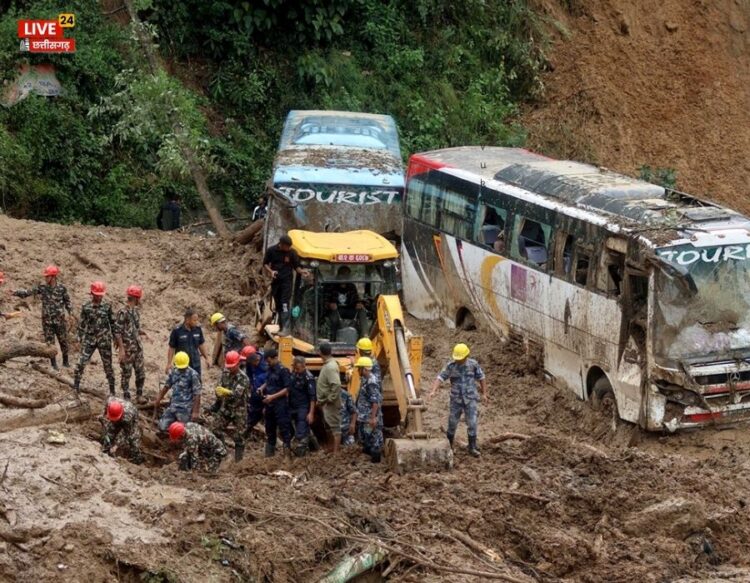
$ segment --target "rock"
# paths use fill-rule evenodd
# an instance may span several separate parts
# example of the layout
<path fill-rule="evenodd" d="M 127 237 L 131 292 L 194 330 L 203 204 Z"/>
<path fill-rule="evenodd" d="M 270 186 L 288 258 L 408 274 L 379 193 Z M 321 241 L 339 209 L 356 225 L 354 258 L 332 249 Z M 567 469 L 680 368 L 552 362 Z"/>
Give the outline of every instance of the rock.
<path fill-rule="evenodd" d="M 634 535 L 646 533 L 660 532 L 682 540 L 693 532 L 700 531 L 706 526 L 708 520 L 705 509 L 701 503 L 680 497 L 673 497 L 651 505 L 637 512 L 631 513 L 624 522 L 624 531 L 629 534 Z"/>
<path fill-rule="evenodd" d="M 528 466 L 523 466 L 521 469 L 521 474 L 529 480 L 533 482 L 538 482 L 541 480 L 540 476 L 538 472 L 532 468 Z"/>
<path fill-rule="evenodd" d="M 75 548 L 73 544 L 69 543 L 65 545 L 64 544 L 63 550 L 67 552 L 72 552 Z"/>
<path fill-rule="evenodd" d="M 665 21 L 665 27 L 668 32 L 674 32 L 679 29 L 679 25 L 676 23 L 671 21 L 667 21 L 666 23 Z"/>
<path fill-rule="evenodd" d="M 619 30 L 622 35 L 628 36 L 630 33 L 630 24 L 627 18 L 623 17 L 620 19 L 619 26 Z"/>

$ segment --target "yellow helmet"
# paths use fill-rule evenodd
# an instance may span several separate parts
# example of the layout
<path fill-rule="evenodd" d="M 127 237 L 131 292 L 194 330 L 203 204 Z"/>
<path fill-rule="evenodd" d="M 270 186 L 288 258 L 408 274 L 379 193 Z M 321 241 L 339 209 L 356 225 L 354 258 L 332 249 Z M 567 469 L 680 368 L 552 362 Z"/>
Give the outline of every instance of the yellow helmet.
<path fill-rule="evenodd" d="M 218 323 L 225 320 L 225 316 L 221 313 L 217 312 L 210 317 L 210 322 L 212 326 L 214 326 Z"/>
<path fill-rule="evenodd" d="M 356 345 L 356 348 L 361 351 L 373 351 L 373 344 L 370 338 L 364 337 L 359 339 Z"/>
<path fill-rule="evenodd" d="M 184 369 L 188 367 L 190 361 L 189 357 L 187 353 L 182 351 L 176 353 L 174 357 L 173 362 L 174 366 L 179 369 Z"/>
<path fill-rule="evenodd" d="M 455 345 L 453 349 L 452 356 L 453 360 L 458 361 L 463 360 L 468 357 L 470 353 L 470 349 L 467 345 L 463 343 L 458 343 L 460 344 Z"/>
<path fill-rule="evenodd" d="M 359 357 L 355 364 L 356 367 L 361 368 L 372 368 L 373 366 L 373 361 L 371 358 L 367 357 Z"/>

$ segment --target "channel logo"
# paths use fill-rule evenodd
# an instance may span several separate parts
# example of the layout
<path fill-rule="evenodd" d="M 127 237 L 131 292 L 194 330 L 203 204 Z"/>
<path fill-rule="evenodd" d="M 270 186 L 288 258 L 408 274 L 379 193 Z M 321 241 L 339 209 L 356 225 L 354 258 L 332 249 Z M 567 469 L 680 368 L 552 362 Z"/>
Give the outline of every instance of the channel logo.
<path fill-rule="evenodd" d="M 20 39 L 20 51 L 32 53 L 72 53 L 76 51 L 75 39 L 64 37 L 64 30 L 75 28 L 75 15 L 71 13 L 58 14 L 57 20 L 18 20 L 17 25 L 18 38 Z"/>

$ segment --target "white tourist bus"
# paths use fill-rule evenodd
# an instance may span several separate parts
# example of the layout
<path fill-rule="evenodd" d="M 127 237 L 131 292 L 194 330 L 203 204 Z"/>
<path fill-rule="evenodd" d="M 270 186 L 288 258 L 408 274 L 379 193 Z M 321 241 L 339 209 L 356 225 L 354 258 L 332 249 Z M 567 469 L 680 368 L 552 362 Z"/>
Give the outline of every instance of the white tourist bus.
<path fill-rule="evenodd" d="M 413 155 L 408 165 L 404 212 L 402 259 L 403 294 L 408 311 L 420 319 L 443 319 L 448 325 L 466 329 L 476 324 L 507 338 L 522 337 L 528 349 L 537 352 L 548 379 L 600 407 L 615 408 L 621 418 L 650 430 L 674 430 L 710 424 L 744 421 L 750 418 L 750 220 L 734 211 L 672 190 L 576 162 L 553 160 L 522 149 L 459 147 Z"/>

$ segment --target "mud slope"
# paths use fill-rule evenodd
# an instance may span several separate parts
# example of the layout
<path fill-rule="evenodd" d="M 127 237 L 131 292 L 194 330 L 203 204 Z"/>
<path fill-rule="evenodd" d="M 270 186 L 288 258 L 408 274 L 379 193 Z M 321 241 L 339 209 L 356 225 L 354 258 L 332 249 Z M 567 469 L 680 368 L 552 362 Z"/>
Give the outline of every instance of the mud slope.
<path fill-rule="evenodd" d="M 394 475 L 350 449 L 336 457 L 318 453 L 304 459 L 263 459 L 261 442 L 250 442 L 243 462 L 226 461 L 217 477 L 177 472 L 173 461 L 177 452 L 154 438 L 145 417 L 147 465 L 138 466 L 99 454 L 97 421 L 0 433 L 0 581 L 185 581 L 315 581 L 345 556 L 379 544 L 387 550 L 388 581 L 484 581 L 491 577 L 519 581 L 651 581 L 748 580 L 750 564 L 746 550 L 750 531 L 750 441 L 745 430 L 709 431 L 672 438 L 649 437 L 594 414 L 585 404 L 529 375 L 523 357 L 499 348 L 493 336 L 444 330 L 435 323 L 411 321 L 412 329 L 425 337 L 424 383 L 430 383 L 455 341 L 467 340 L 487 371 L 492 397 L 482 408 L 480 434 L 481 460 L 466 455 L 463 425 L 453 472 Z M 258 261 L 244 250 L 210 238 L 112 229 L 46 225 L 0 218 L 0 267 L 13 285 L 32 283 L 46 260 L 59 262 L 79 308 L 91 278 L 104 278 L 116 296 L 133 280 L 145 285 L 143 319 L 147 329 L 148 391 L 153 393 L 163 373 L 166 335 L 186 304 L 195 304 L 204 315 L 217 307 L 249 329 L 254 288 L 233 275 Z M 28 358 L 0 364 L 0 392 L 58 401 L 69 397 L 69 389 L 30 368 Z M 23 311 L 23 317 L 0 324 L 0 343 L 40 337 L 38 302 L 12 302 L 3 294 L 3 303 Z M 448 394 L 444 388 L 430 401 L 425 423 L 434 435 L 445 425 Z M 89 389 L 104 391 L 101 364 L 90 366 L 84 381 Z M 208 403 L 219 372 L 206 371 L 204 397 Z M 67 442 L 55 445 L 51 429 L 61 432 Z M 522 434 L 520 439 L 494 439 L 508 432 Z M 91 407 L 99 410 L 102 401 L 90 397 Z"/>
<path fill-rule="evenodd" d="M 680 189 L 712 198 L 750 213 L 750 199 L 747 188 L 750 165 L 747 155 L 750 143 L 750 1 L 735 0 L 540 0 L 541 8 L 548 17 L 554 40 L 549 52 L 553 69 L 545 78 L 546 93 L 543 102 L 527 113 L 524 120 L 530 128 L 529 146 L 555 157 L 568 157 L 589 161 L 633 175 L 641 165 L 676 168 Z"/>

